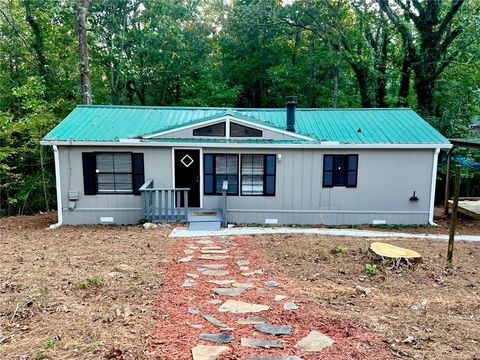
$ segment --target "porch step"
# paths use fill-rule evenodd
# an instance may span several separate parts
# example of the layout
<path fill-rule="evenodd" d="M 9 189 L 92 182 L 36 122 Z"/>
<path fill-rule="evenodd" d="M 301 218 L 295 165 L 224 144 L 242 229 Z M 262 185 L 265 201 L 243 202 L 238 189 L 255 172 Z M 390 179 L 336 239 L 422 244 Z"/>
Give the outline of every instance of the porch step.
<path fill-rule="evenodd" d="M 222 224 L 223 218 L 223 213 L 222 209 L 189 209 L 187 217 L 188 225 L 188 230 L 197 231 L 211 231 L 220 230 Z"/>

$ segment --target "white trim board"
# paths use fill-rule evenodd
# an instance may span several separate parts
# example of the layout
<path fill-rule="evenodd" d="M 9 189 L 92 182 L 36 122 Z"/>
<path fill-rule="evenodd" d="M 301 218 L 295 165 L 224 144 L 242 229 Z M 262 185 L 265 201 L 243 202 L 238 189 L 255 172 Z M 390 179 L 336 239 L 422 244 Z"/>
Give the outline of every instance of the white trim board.
<path fill-rule="evenodd" d="M 103 142 L 99 141 L 40 141 L 41 145 L 74 146 L 134 146 L 157 147 L 173 147 L 196 148 L 202 147 L 205 148 L 259 148 L 282 149 L 450 149 L 453 145 L 451 144 L 439 143 L 417 144 L 419 143 L 397 144 L 384 143 L 376 144 L 367 144 L 363 143 L 347 144 L 328 142 L 309 144 L 283 144 L 275 143 L 271 144 L 259 143 L 209 143 L 171 142 L 140 142 L 136 143 L 117 141 L 107 141 Z"/>
<path fill-rule="evenodd" d="M 143 136 L 143 139 L 151 139 L 160 136 L 183 130 L 211 125 L 222 122 L 226 122 L 226 135 L 229 135 L 229 125 L 231 121 L 250 127 L 261 130 L 268 130 L 277 133 L 285 135 L 291 137 L 304 140 L 316 140 L 311 137 L 272 127 L 248 121 L 234 117 L 234 116 L 227 115 L 224 116 L 183 126 L 178 127 L 171 129 L 150 134 Z M 227 140 L 230 136 L 226 136 Z"/>

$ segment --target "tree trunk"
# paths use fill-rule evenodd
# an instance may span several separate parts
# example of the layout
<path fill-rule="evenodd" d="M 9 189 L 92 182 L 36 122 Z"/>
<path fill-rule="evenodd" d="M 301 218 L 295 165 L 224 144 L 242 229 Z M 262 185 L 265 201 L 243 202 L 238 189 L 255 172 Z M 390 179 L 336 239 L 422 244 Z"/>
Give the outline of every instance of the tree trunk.
<path fill-rule="evenodd" d="M 24 0 L 25 18 L 31 29 L 33 33 L 33 40 L 32 47 L 36 55 L 39 67 L 39 72 L 43 79 L 48 83 L 47 72 L 47 61 L 44 52 L 44 44 L 39 25 L 36 20 L 33 16 L 31 6 L 31 0 Z"/>
<path fill-rule="evenodd" d="M 418 108 L 419 112 L 426 116 L 433 115 L 434 107 L 434 86 L 436 79 L 435 77 L 428 76 L 428 74 L 425 74 L 424 69 L 420 68 L 421 69 L 415 70 L 415 88 L 417 96 Z"/>
<path fill-rule="evenodd" d="M 388 42 L 388 33 L 385 27 L 383 31 L 381 42 L 382 40 L 378 62 L 378 71 L 379 75 L 377 79 L 376 96 L 376 102 L 377 106 L 382 108 L 386 108 L 387 106 L 385 99 L 387 94 L 386 87 L 386 78 Z"/>
<path fill-rule="evenodd" d="M 80 85 L 83 104 L 92 104 L 92 99 L 90 77 L 88 53 L 87 33 L 86 26 L 86 15 L 89 4 L 89 0 L 76 0 L 76 13 L 77 19 L 78 41 L 79 71 L 80 69 Z"/>
<path fill-rule="evenodd" d="M 405 53 L 402 63 L 401 75 L 400 78 L 400 84 L 397 103 L 397 107 L 408 107 L 408 99 L 410 87 L 410 77 L 411 73 L 410 64 L 410 59 L 408 53 Z"/>
<path fill-rule="evenodd" d="M 360 94 L 361 98 L 361 103 L 363 108 L 372 108 L 372 102 L 369 95 L 368 73 L 368 69 L 361 65 L 351 63 L 352 68 L 356 76 Z"/>

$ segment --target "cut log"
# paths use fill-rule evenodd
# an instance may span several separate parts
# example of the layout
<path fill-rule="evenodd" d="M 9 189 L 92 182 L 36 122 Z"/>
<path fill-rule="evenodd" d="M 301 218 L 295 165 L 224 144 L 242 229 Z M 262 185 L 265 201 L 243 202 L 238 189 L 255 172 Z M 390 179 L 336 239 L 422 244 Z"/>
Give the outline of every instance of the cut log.
<path fill-rule="evenodd" d="M 398 261 L 399 260 L 405 260 L 409 262 L 421 262 L 422 256 L 418 253 L 412 250 L 391 245 L 385 243 L 375 242 L 370 245 L 370 251 L 376 255 L 386 260 L 390 259 Z"/>

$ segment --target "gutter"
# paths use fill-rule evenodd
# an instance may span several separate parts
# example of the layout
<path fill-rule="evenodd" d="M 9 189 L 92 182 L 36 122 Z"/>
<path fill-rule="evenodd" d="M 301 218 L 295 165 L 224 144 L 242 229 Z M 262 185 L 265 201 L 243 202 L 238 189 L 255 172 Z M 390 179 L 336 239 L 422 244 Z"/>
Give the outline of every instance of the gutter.
<path fill-rule="evenodd" d="M 136 141 L 126 140 L 118 141 L 85 141 L 42 140 L 41 145 L 88 146 L 131 146 L 154 147 L 174 147 L 197 148 L 201 147 L 208 148 L 252 148 L 256 149 L 260 148 L 283 149 L 450 149 L 453 145 L 449 143 L 406 143 L 398 144 L 380 143 L 376 144 L 366 143 L 348 143 L 350 144 L 335 142 L 307 143 L 286 144 L 284 143 L 243 143 L 227 142 L 228 143 L 189 142 Z"/>
<path fill-rule="evenodd" d="M 57 223 L 50 225 L 50 227 L 48 228 L 54 229 L 60 227 L 63 223 L 62 201 L 62 197 L 60 172 L 60 168 L 58 148 L 57 145 L 53 145 L 54 158 L 55 166 L 56 191 L 57 203 L 57 214 L 58 218 Z"/>
<path fill-rule="evenodd" d="M 437 226 L 439 225 L 434 222 L 434 203 L 435 199 L 436 181 L 437 170 L 438 160 L 438 155 L 440 151 L 440 148 L 436 148 L 434 153 L 433 160 L 432 173 L 432 177 L 431 190 L 430 199 L 429 220 L 429 224 L 433 226 Z"/>

